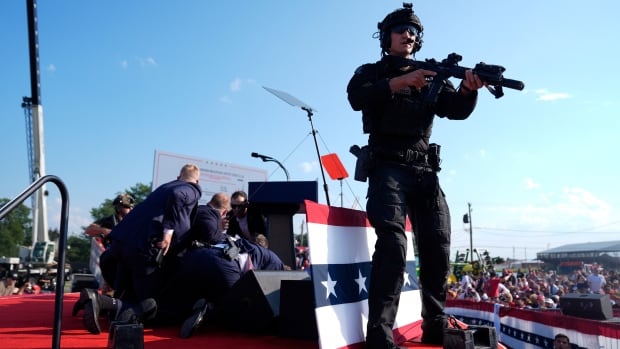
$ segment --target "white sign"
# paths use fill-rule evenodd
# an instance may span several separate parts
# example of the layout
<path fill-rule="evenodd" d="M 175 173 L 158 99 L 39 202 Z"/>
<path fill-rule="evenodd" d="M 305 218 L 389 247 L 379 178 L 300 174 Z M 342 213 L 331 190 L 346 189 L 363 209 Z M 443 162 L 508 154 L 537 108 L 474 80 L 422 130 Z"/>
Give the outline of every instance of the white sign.
<path fill-rule="evenodd" d="M 191 163 L 197 165 L 201 170 L 200 184 L 202 191 L 201 204 L 208 202 L 215 193 L 222 192 L 228 193 L 229 195 L 238 190 L 248 191 L 248 182 L 253 181 L 266 181 L 268 175 L 266 170 L 238 165 L 221 161 L 170 153 L 156 150 L 154 160 L 154 170 L 153 175 L 152 190 L 155 190 L 160 185 L 176 179 L 178 177 L 180 169 L 186 164 Z"/>

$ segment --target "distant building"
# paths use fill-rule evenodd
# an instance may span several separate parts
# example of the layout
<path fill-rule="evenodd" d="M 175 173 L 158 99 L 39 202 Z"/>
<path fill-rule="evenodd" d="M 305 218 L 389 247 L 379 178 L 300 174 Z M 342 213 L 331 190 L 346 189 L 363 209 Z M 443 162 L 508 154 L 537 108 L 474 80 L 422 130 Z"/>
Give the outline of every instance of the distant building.
<path fill-rule="evenodd" d="M 605 242 L 595 242 L 572 244 L 565 245 L 537 253 L 537 259 L 544 262 L 546 269 L 555 269 L 564 273 L 581 268 L 587 264 L 599 264 L 611 269 L 620 269 L 620 241 L 607 241 Z"/>

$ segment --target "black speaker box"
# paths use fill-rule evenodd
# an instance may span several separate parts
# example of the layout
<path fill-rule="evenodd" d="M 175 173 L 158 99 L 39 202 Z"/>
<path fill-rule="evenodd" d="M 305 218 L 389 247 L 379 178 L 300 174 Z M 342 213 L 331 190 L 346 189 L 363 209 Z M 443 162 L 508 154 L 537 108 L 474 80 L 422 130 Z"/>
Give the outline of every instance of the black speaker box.
<path fill-rule="evenodd" d="M 316 321 L 313 282 L 309 279 L 305 280 L 282 280 L 280 296 L 280 315 L 279 322 L 280 336 L 283 337 L 309 339 L 318 339 L 318 331 Z"/>
<path fill-rule="evenodd" d="M 612 307 L 609 295 L 595 294 L 589 294 L 571 293 L 560 297 L 560 307 L 563 314 L 578 317 L 599 320 L 607 320 L 613 317 Z"/>
<path fill-rule="evenodd" d="M 308 273 L 304 271 L 261 271 L 251 270 L 241 277 L 233 286 L 223 302 L 223 306 L 219 310 L 219 316 L 224 324 L 243 331 L 261 332 L 274 331 L 276 328 L 276 319 L 280 314 L 280 296 L 281 282 L 284 280 L 298 280 L 309 279 Z"/>
<path fill-rule="evenodd" d="M 107 349 L 144 349 L 144 336 L 143 325 L 138 323 L 122 322 L 113 321 L 110 326 Z"/>

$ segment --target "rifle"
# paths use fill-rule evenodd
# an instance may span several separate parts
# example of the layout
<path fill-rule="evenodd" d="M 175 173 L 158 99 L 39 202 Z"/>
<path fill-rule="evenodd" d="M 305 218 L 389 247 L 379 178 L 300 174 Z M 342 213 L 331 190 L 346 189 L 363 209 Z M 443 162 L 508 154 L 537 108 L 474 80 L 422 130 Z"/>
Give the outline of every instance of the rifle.
<path fill-rule="evenodd" d="M 461 79 L 465 79 L 465 71 L 472 68 L 458 66 L 458 62 L 462 61 L 462 56 L 456 53 L 451 53 L 446 58 L 439 62 L 434 59 L 427 59 L 424 61 L 417 61 L 408 59 L 404 59 L 402 65 L 398 68 L 401 72 L 406 73 L 418 69 L 423 69 L 433 71 L 438 74 L 431 78 L 432 82 L 428 93 L 425 99 L 426 102 L 432 104 L 436 103 L 437 98 L 443 87 L 443 81 L 448 78 L 453 77 Z M 502 73 L 506 70 L 503 66 L 487 64 L 483 62 L 479 62 L 472 70 L 482 81 L 487 83 L 487 89 L 494 95 L 496 99 L 504 96 L 503 87 L 519 90 L 523 90 L 525 84 L 521 81 L 504 78 Z"/>

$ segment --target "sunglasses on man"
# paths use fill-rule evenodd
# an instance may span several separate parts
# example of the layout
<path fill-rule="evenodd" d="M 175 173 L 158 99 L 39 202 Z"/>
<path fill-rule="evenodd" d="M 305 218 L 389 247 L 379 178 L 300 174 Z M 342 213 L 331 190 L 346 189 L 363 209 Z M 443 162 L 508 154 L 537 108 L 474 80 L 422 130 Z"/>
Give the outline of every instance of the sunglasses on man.
<path fill-rule="evenodd" d="M 391 28 L 391 32 L 401 34 L 405 32 L 405 31 L 409 31 L 410 34 L 414 36 L 418 36 L 419 32 L 417 28 L 414 26 L 410 24 L 401 24 L 403 25 L 398 25 Z"/>

